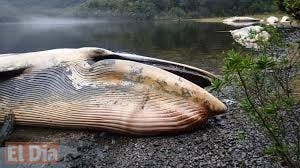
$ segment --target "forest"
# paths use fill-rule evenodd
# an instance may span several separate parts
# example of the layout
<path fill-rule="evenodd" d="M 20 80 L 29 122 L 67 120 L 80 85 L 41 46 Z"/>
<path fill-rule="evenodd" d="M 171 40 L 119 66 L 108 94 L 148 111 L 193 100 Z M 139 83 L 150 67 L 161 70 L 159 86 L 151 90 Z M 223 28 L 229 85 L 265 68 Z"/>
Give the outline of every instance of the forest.
<path fill-rule="evenodd" d="M 62 1 L 58 0 L 28 0 L 24 1 L 14 0 L 0 0 L 0 20 L 4 18 L 10 18 L 19 16 L 40 14 L 41 15 L 51 15 L 89 17 L 89 16 L 96 17 L 103 16 L 142 19 L 155 19 L 190 18 L 225 16 L 257 14 L 275 12 L 281 10 L 292 13 L 299 18 L 300 5 L 300 1 L 290 0 L 229 0 L 231 1 L 225 0 L 66 0 Z"/>
<path fill-rule="evenodd" d="M 224 0 L 89 0 L 84 3 L 80 5 L 78 11 L 80 12 L 89 11 L 85 14 L 96 15 L 100 15 L 127 16 L 137 18 L 147 19 L 160 18 L 172 18 L 176 17 L 195 18 L 201 17 L 220 16 L 240 15 L 257 13 L 272 12 L 278 10 L 277 6 L 276 1 L 272 0 L 230 0 L 232 1 Z"/>
<path fill-rule="evenodd" d="M 58 0 L 28 0 L 24 1 L 14 0 L 0 0 L 0 17 L 12 17 L 20 15 L 39 14 L 53 15 L 82 16 L 110 16 L 125 17 L 143 19 L 168 18 L 180 17 L 189 18 L 216 16 L 223 16 L 238 15 L 269 12 L 276 11 L 278 8 L 275 0 L 229 0 L 231 1 L 225 0 L 66 0 L 62 1 Z"/>

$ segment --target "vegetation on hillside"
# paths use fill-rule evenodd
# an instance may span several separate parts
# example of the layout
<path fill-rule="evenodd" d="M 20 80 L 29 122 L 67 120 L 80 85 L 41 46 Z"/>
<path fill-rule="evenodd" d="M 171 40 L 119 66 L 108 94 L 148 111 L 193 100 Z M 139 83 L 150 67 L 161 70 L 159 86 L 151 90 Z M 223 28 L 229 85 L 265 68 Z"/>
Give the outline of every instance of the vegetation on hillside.
<path fill-rule="evenodd" d="M 65 1 L 57 0 L 28 0 L 24 1 L 16 0 L 0 0 L 0 18 L 7 17 L 22 16 L 32 14 L 51 15 L 100 16 L 113 16 L 133 18 L 137 19 L 174 18 L 198 18 L 205 17 L 224 16 L 243 15 L 259 13 L 272 12 L 277 11 L 278 8 L 290 14 L 299 19 L 300 11 L 300 0 L 263 0 L 265 1 L 257 0 L 222 0 L 63 0 Z"/>
<path fill-rule="evenodd" d="M 278 0 L 278 5 L 281 10 L 286 12 L 288 13 L 297 19 L 300 20 L 300 0 Z"/>
<path fill-rule="evenodd" d="M 82 12 L 86 12 L 86 14 L 95 15 L 101 15 L 110 14 L 116 16 L 127 16 L 137 18 L 148 19 L 159 18 L 163 18 L 186 17 L 192 18 L 212 16 L 221 16 L 240 15 L 258 13 L 275 11 L 277 8 L 276 2 L 273 0 L 230 0 L 232 1 L 224 0 L 88 0 L 80 6 L 79 11 Z"/>
<path fill-rule="evenodd" d="M 70 11 L 77 6 L 78 6 L 87 1 L 88 0 L 0 0 L 0 22 L 2 20 L 1 19 L 16 18 L 14 19 L 28 15 L 50 15 L 55 16 L 60 15 L 64 15 L 65 13 Z"/>

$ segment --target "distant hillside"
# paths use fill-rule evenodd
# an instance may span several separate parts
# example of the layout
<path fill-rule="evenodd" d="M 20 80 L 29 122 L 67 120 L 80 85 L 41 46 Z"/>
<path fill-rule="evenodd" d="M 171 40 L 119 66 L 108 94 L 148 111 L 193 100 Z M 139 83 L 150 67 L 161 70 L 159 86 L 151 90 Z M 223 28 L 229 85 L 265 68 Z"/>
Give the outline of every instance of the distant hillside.
<path fill-rule="evenodd" d="M 65 8 L 69 6 L 72 6 L 80 4 L 88 0 L 0 0 L 0 2 L 3 2 L 9 4 L 18 8 L 39 8 L 37 7 L 44 8 Z"/>
<path fill-rule="evenodd" d="M 174 18 L 178 17 L 195 18 L 213 16 L 219 16 L 240 15 L 277 11 L 276 2 L 277 0 L 205 0 L 0 0 L 0 20 L 4 17 L 9 17 L 40 14 L 41 15 L 87 16 L 113 16 L 145 19 L 164 18 Z"/>
<path fill-rule="evenodd" d="M 144 18 L 148 19 L 159 18 L 174 18 L 178 17 L 193 18 L 205 17 L 214 16 L 226 16 L 252 14 L 257 13 L 272 12 L 277 10 L 276 0 L 88 0 L 79 7 L 81 8 L 77 8 L 81 11 L 89 12 L 93 14 L 100 15 L 106 14 L 126 16 L 138 18 Z"/>
<path fill-rule="evenodd" d="M 58 15 L 62 14 L 66 12 L 66 10 L 72 9 L 74 6 L 78 6 L 87 1 L 85 0 L 0 0 L 0 17 L 6 17 L 21 16 L 35 14 L 40 14 L 42 15 L 47 14 L 54 15 Z"/>

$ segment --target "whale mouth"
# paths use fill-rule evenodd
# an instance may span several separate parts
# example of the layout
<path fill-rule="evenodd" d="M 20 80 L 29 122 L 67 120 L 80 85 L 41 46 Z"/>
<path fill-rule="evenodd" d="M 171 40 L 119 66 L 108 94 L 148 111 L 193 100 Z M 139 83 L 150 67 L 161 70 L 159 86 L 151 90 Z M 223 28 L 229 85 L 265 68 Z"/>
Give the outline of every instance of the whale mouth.
<path fill-rule="evenodd" d="M 93 57 L 92 56 L 91 61 L 96 62 L 101 61 L 107 59 L 115 59 L 132 61 L 149 65 L 162 69 L 181 77 L 203 88 L 211 85 L 212 79 L 216 78 L 216 76 L 204 70 L 198 68 L 183 64 L 170 61 L 168 61 L 160 59 L 147 57 L 133 54 L 125 53 L 112 53 L 114 54 L 110 54 L 100 57 Z"/>
<path fill-rule="evenodd" d="M 0 82 L 10 79 L 13 77 L 18 76 L 26 72 L 28 70 L 29 72 L 31 68 L 45 68 L 56 65 L 63 62 L 61 60 L 68 62 L 77 61 L 87 61 L 87 63 L 92 64 L 101 61 L 111 59 L 132 61 L 135 62 L 152 66 L 169 72 L 185 79 L 203 88 L 211 85 L 212 80 L 217 77 L 216 76 L 204 70 L 191 66 L 175 62 L 154 58 L 147 57 L 134 54 L 125 53 L 117 52 L 113 52 L 105 49 L 99 48 L 87 47 L 89 48 L 71 49 L 66 49 L 63 51 L 54 50 L 44 51 L 37 53 L 25 53 L 27 55 L 23 55 L 24 58 L 20 59 L 19 63 L 12 62 L 18 59 L 13 59 L 8 61 L 8 65 L 4 64 L 4 69 L 0 67 Z M 37 59 L 37 62 L 32 63 L 26 60 L 26 59 L 30 58 L 36 54 L 42 56 L 44 55 L 50 58 L 41 59 Z M 8 54 L 7 57 L 13 56 L 17 54 Z M 78 56 L 74 58 L 67 57 L 72 55 Z M 53 59 L 55 54 L 57 55 L 58 59 Z M 58 60 L 55 62 L 51 61 L 53 60 Z M 30 56 L 32 56 L 27 58 L 28 54 Z"/>

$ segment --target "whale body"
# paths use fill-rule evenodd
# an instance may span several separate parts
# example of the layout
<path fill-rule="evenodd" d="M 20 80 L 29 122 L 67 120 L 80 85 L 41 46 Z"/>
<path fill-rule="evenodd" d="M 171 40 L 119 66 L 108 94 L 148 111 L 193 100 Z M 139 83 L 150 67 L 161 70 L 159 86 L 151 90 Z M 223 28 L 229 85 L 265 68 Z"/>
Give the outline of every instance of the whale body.
<path fill-rule="evenodd" d="M 0 112 L 0 118 L 2 122 L 6 114 L 14 114 L 16 125 L 70 128 L 84 128 L 101 130 L 125 134 L 142 135 L 151 135 L 175 133 L 180 133 L 194 128 L 204 123 L 208 118 L 226 112 L 226 105 L 202 88 L 209 85 L 214 75 L 201 69 L 173 62 L 123 53 L 118 53 L 99 48 L 82 48 L 78 49 L 60 49 L 30 53 L 10 54 L 0 55 Z"/>

